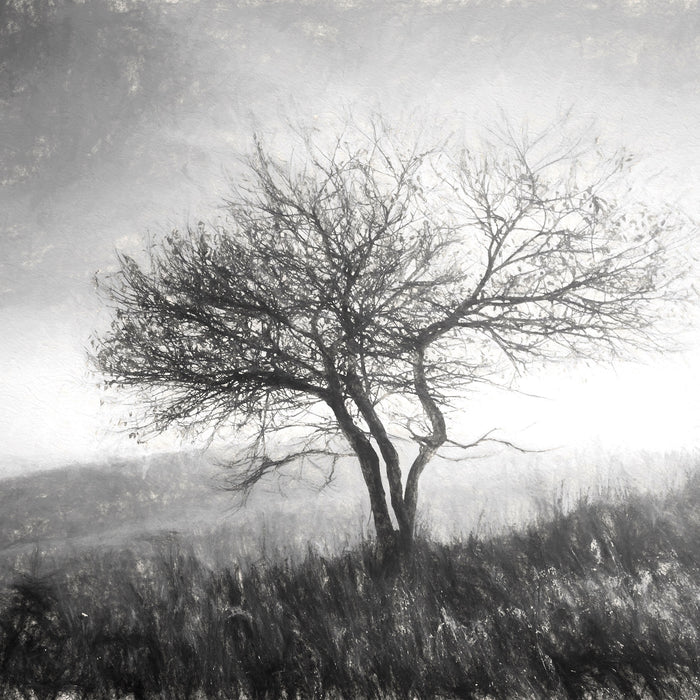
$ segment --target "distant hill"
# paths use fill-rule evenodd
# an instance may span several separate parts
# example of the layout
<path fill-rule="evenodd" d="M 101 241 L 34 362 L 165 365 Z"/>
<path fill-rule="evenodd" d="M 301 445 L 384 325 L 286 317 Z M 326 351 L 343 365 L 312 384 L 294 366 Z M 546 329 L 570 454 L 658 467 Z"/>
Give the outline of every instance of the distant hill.
<path fill-rule="evenodd" d="M 362 529 L 360 501 L 364 494 L 347 483 L 347 478 L 320 493 L 307 483 L 294 480 L 281 485 L 274 479 L 259 484 L 243 507 L 235 495 L 222 489 L 224 472 L 201 454 L 182 452 L 129 460 L 68 466 L 0 479 L 0 569 L 35 551 L 45 554 L 79 553 L 85 549 L 128 546 L 133 549 L 164 533 L 175 533 L 190 538 L 226 530 L 223 539 L 236 540 L 237 549 L 264 546 L 304 545 L 307 540 L 333 538 L 334 532 L 341 537 L 348 531 L 359 533 Z"/>
<path fill-rule="evenodd" d="M 42 558 L 83 553 L 90 548 L 125 547 L 138 551 L 151 546 L 155 539 L 175 532 L 219 556 L 256 558 L 262 552 L 281 548 L 288 552 L 304 552 L 309 541 L 333 547 L 352 543 L 370 528 L 369 507 L 359 471 L 351 459 L 339 462 L 335 481 L 322 490 L 319 473 L 290 473 L 278 480 L 275 476 L 258 484 L 242 508 L 234 495 L 221 489 L 223 471 L 199 452 L 181 452 L 128 460 L 67 466 L 0 479 L 0 576 L 16 566 L 26 567 L 35 550 Z M 446 541 L 475 531 L 488 534 L 529 520 L 554 508 L 572 506 L 580 494 L 611 497 L 629 488 L 659 493 L 676 483 L 698 462 L 696 454 L 631 454 L 620 457 L 603 453 L 579 454 L 568 452 L 524 455 L 502 452 L 474 460 L 436 462 L 426 473 L 421 492 L 421 524 L 436 538 Z"/>
<path fill-rule="evenodd" d="M 191 526 L 193 516 L 209 512 L 212 520 L 231 505 L 231 495 L 216 488 L 215 469 L 199 455 L 185 453 L 153 456 L 146 459 L 103 464 L 75 465 L 0 480 L 0 552 L 20 546 L 68 542 L 85 538 L 96 542 L 102 539 L 113 540 L 122 533 Z"/>

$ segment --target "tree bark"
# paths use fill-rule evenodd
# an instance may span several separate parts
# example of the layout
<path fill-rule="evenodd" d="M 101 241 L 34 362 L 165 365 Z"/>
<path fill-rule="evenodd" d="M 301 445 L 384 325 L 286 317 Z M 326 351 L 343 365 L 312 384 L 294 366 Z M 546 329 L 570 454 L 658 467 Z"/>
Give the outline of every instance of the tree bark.
<path fill-rule="evenodd" d="M 344 434 L 358 458 L 361 470 L 368 492 L 379 548 L 384 551 L 393 548 L 396 540 L 396 533 L 391 520 L 382 479 L 379 457 L 364 433 L 355 423 L 340 397 L 329 402 L 329 404 Z"/>
<path fill-rule="evenodd" d="M 410 468 L 405 488 L 404 499 L 406 514 L 411 526 L 411 532 L 414 532 L 417 504 L 419 479 L 425 467 L 445 441 L 447 437 L 444 417 L 437 404 L 430 394 L 424 367 L 424 350 L 420 349 L 415 352 L 413 362 L 414 388 L 431 426 L 431 433 L 425 437 L 418 454 Z"/>
<path fill-rule="evenodd" d="M 402 540 L 410 541 L 412 537 L 412 525 L 408 518 L 406 513 L 403 493 L 402 478 L 399 455 L 371 401 L 363 389 L 359 376 L 353 372 L 350 376 L 350 387 L 351 395 L 378 446 L 385 464 L 392 508 L 398 524 Z"/>

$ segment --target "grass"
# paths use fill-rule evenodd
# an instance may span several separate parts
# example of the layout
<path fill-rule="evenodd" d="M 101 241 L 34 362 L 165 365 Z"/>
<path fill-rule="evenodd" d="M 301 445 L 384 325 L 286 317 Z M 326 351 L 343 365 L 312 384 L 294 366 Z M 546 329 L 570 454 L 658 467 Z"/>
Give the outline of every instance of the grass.
<path fill-rule="evenodd" d="M 693 698 L 700 694 L 700 479 L 696 475 L 679 491 L 661 496 L 631 494 L 605 502 L 582 501 L 569 513 L 561 510 L 526 527 L 494 537 L 471 537 L 446 543 L 418 540 L 413 559 L 391 576 L 376 565 L 370 542 L 332 556 L 311 548 L 301 562 L 278 558 L 249 565 L 208 566 L 187 544 L 172 536 L 154 539 L 149 556 L 127 549 L 85 553 L 46 572 L 38 561 L 4 589 L 0 603 L 0 696 L 10 698 L 182 698 Z"/>

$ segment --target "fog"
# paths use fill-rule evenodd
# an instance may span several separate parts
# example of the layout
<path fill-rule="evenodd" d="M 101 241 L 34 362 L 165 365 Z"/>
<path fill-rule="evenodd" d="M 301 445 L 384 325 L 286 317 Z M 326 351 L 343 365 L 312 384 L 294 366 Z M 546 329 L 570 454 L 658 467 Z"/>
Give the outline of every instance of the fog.
<path fill-rule="evenodd" d="M 91 282 L 94 273 L 114 268 L 114 250 L 138 252 L 146 234 L 215 215 L 238 153 L 249 145 L 253 128 L 264 134 L 283 133 L 290 117 L 324 126 L 348 111 L 379 110 L 390 119 L 421 120 L 469 135 L 491 125 L 501 112 L 540 127 L 571 107 L 582 123 L 593 123 L 610 147 L 625 145 L 638 155 L 630 183 L 639 198 L 676 206 L 694 216 L 700 213 L 699 137 L 692 116 L 700 111 L 699 14 L 695 3 L 651 2 L 408 2 L 397 3 L 341 2 L 217 3 L 212 0 L 171 2 L 10 2 L 0 14 L 0 366 L 0 469 L 7 473 L 92 459 L 178 448 L 177 436 L 166 436 L 149 445 L 135 445 L 114 429 L 123 408 L 103 404 L 85 360 L 88 337 L 107 320 Z M 607 451 L 695 449 L 700 438 L 700 365 L 693 317 L 677 333 L 686 349 L 679 353 L 601 369 L 586 365 L 535 370 L 521 379 L 521 389 L 539 398 L 490 393 L 478 396 L 465 410 L 465 431 L 495 424 L 531 448 L 596 445 Z"/>

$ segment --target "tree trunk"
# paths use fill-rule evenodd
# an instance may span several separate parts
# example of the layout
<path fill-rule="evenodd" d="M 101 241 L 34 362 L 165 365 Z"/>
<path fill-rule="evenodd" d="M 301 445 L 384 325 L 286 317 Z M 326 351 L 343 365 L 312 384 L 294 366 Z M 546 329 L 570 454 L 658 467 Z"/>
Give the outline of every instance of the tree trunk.
<path fill-rule="evenodd" d="M 377 538 L 380 549 L 390 546 L 394 542 L 396 533 L 393 526 L 387 503 L 376 454 L 370 445 L 371 455 L 363 447 L 360 452 L 355 448 L 369 496 L 373 519 Z"/>
<path fill-rule="evenodd" d="M 419 452 L 409 470 L 404 493 L 404 506 L 407 520 L 410 522 L 411 540 L 414 534 L 418 495 L 418 483 L 425 467 L 444 443 L 447 437 L 445 420 L 442 412 L 430 393 L 424 366 L 424 349 L 420 348 L 414 353 L 413 364 L 414 387 L 422 407 L 431 425 L 431 432 L 423 439 Z"/>
<path fill-rule="evenodd" d="M 377 541 L 380 551 L 393 548 L 396 537 L 396 532 L 392 523 L 382 479 L 379 457 L 363 431 L 355 423 L 341 398 L 330 401 L 329 405 L 333 411 L 344 434 L 358 458 L 361 470 L 368 492 L 377 537 Z"/>
<path fill-rule="evenodd" d="M 410 541 L 412 537 L 412 524 L 407 517 L 404 505 L 402 478 L 399 455 L 370 399 L 364 390 L 359 376 L 352 369 L 349 373 L 351 395 L 368 426 L 371 434 L 378 446 L 385 463 L 387 479 L 389 484 L 390 500 L 394 515 L 398 524 L 402 540 Z"/>
<path fill-rule="evenodd" d="M 411 466 L 407 480 L 404 497 L 406 516 L 410 523 L 411 531 L 413 534 L 415 527 L 415 521 L 417 509 L 418 491 L 419 480 L 425 467 L 438 449 L 434 446 L 422 445 L 418 455 Z"/>

